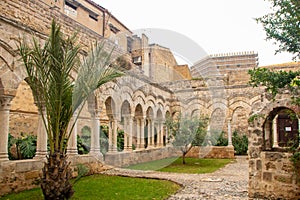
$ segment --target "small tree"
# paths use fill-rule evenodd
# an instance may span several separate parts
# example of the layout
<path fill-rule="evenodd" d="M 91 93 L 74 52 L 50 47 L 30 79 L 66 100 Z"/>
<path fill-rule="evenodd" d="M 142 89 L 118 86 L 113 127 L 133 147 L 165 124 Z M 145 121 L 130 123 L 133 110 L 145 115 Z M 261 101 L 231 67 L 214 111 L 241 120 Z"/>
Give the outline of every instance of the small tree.
<path fill-rule="evenodd" d="M 87 57 L 80 58 L 81 47 L 76 42 L 76 34 L 70 37 L 65 37 L 62 33 L 59 25 L 53 20 L 50 35 L 42 46 L 35 38 L 32 44 L 28 44 L 25 40 L 20 43 L 19 50 L 20 54 L 28 75 L 26 80 L 32 90 L 33 95 L 37 103 L 39 110 L 46 109 L 46 117 L 43 116 L 43 121 L 47 124 L 45 128 L 47 133 L 50 151 L 43 169 L 43 174 L 41 182 L 41 186 L 45 199 L 69 199 L 74 193 L 70 182 L 71 176 L 70 164 L 67 160 L 66 151 L 68 139 L 71 137 L 72 130 L 81 111 L 82 107 L 92 93 L 103 84 L 121 76 L 123 74 L 110 66 L 110 54 L 104 50 L 104 43 L 96 44 L 96 46 Z M 77 71 L 77 76 L 74 81 L 70 76 L 71 71 Z M 75 122 L 71 122 L 71 119 L 77 111 Z"/>
<path fill-rule="evenodd" d="M 206 131 L 208 119 L 204 117 L 197 118 L 185 117 L 181 117 L 181 115 L 179 115 L 177 119 L 168 118 L 166 121 L 166 125 L 171 135 L 171 140 L 174 146 L 175 146 L 179 147 L 182 153 L 182 161 L 184 165 L 185 163 L 185 157 L 186 155 L 192 147 L 203 143 L 205 139 L 206 135 Z"/>

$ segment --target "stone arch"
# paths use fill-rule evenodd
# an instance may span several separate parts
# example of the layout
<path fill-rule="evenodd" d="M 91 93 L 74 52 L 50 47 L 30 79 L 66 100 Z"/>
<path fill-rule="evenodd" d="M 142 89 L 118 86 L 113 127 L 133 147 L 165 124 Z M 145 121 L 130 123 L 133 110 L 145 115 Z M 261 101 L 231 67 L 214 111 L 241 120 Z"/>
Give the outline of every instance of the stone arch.
<path fill-rule="evenodd" d="M 135 145 L 137 149 L 143 149 L 144 147 L 144 123 L 144 115 L 143 106 L 139 103 L 135 106 L 134 115 L 134 128 L 135 126 L 133 133 L 133 145 Z"/>
<path fill-rule="evenodd" d="M 247 134 L 248 130 L 248 122 L 249 114 L 251 109 L 249 105 L 247 103 L 243 102 L 237 102 L 232 105 L 230 110 L 229 117 L 231 125 L 231 129 L 234 131 L 238 131 L 238 133 L 245 134 Z"/>
<path fill-rule="evenodd" d="M 122 86 L 120 89 L 121 96 L 120 94 L 121 100 L 122 102 L 126 100 L 131 104 L 132 104 L 133 94 L 133 90 L 128 86 Z"/>
<path fill-rule="evenodd" d="M 108 98 L 112 99 L 114 103 L 114 113 L 113 111 L 114 116 L 112 116 L 116 119 L 120 120 L 120 107 L 122 103 L 120 93 L 119 95 L 116 88 L 115 90 L 115 85 L 110 83 L 107 83 L 95 91 L 94 94 L 96 95 L 97 99 L 98 110 L 101 110 L 101 118 L 105 118 L 107 117 L 106 110 L 106 102 Z"/>
<path fill-rule="evenodd" d="M 145 128 L 145 147 L 147 148 L 149 146 L 154 146 L 154 111 L 152 107 L 150 106 L 149 106 L 146 111 L 146 115 Z"/>
<path fill-rule="evenodd" d="M 226 114 L 225 110 L 219 107 L 219 108 L 214 109 L 209 119 L 210 119 L 209 124 L 210 131 L 211 133 L 215 132 L 218 133 L 224 130 L 225 120 Z"/>
<path fill-rule="evenodd" d="M 249 162 L 249 198 L 258 198 L 262 197 L 267 198 L 280 197 L 286 199 L 298 199 L 299 195 L 296 191 L 299 191 L 299 186 L 295 183 L 296 177 L 294 170 L 286 170 L 294 168 L 290 160 L 291 153 L 287 152 L 287 148 L 274 147 L 272 128 L 277 115 L 281 111 L 286 109 L 292 111 L 292 113 L 299 113 L 300 110 L 298 106 L 293 105 L 290 99 L 290 95 L 282 94 L 284 95 L 278 95 L 275 100 L 270 102 L 266 101 L 256 102 L 256 105 L 252 105 L 251 115 L 249 119 L 249 146 L 248 150 Z M 289 182 L 283 181 L 278 177 L 282 177 L 282 174 L 290 180 Z M 265 188 L 280 188 L 280 190 L 265 190 Z"/>
<path fill-rule="evenodd" d="M 288 147 L 292 146 L 297 147 L 299 146 L 299 116 L 291 108 L 280 106 L 281 107 L 276 107 L 270 112 L 263 125 L 263 140 L 264 142 L 263 149 L 268 150 L 284 147 Z"/>
<path fill-rule="evenodd" d="M 109 117 L 107 118 L 115 119 L 117 117 L 116 114 L 116 104 L 114 100 L 111 96 L 110 96 L 106 98 L 105 103 L 105 107 L 106 115 Z"/>

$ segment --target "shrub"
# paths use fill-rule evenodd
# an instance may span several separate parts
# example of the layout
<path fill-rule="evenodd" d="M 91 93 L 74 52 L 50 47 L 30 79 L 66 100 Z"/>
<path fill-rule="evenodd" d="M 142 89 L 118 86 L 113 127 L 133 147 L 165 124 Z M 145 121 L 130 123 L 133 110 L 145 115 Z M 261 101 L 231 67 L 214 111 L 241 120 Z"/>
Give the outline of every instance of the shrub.
<path fill-rule="evenodd" d="M 78 134 L 77 137 L 77 144 L 78 154 L 85 154 L 89 153 L 90 147 L 83 143 L 82 139 Z"/>
<path fill-rule="evenodd" d="M 118 130 L 117 141 L 117 149 L 119 152 L 124 150 L 124 131 L 122 130 Z"/>
<path fill-rule="evenodd" d="M 227 146 L 228 144 L 228 138 L 224 136 L 225 134 L 223 131 L 222 132 L 218 138 L 217 139 L 215 143 L 215 146 Z"/>
<path fill-rule="evenodd" d="M 9 134 L 8 141 L 8 151 L 9 159 L 13 160 L 22 159 L 31 159 L 35 156 L 36 148 L 37 137 L 32 135 L 26 135 L 25 133 L 21 133 L 21 137 L 16 138 Z M 12 150 L 15 149 L 15 151 Z"/>
<path fill-rule="evenodd" d="M 235 150 L 235 154 L 240 155 L 246 155 L 248 150 L 248 137 L 245 135 L 241 135 L 237 133 L 239 132 L 235 131 L 233 133 L 232 142 Z"/>

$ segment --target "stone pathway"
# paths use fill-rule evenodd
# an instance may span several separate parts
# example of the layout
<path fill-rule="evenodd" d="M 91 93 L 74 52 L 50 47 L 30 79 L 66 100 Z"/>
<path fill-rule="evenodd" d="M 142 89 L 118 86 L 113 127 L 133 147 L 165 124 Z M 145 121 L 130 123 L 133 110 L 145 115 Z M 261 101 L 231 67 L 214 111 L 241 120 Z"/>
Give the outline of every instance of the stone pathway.
<path fill-rule="evenodd" d="M 227 165 L 223 168 L 213 173 L 207 174 L 183 174 L 162 172 L 150 171 L 131 170 L 127 169 L 116 168 L 105 171 L 103 174 L 128 176 L 133 177 L 153 178 L 170 180 L 180 184 L 183 187 L 177 193 L 173 195 L 168 198 L 170 200 L 202 200 L 207 199 L 211 200 L 228 199 L 248 199 L 248 162 L 245 156 L 239 157 L 238 156 L 235 161 Z"/>

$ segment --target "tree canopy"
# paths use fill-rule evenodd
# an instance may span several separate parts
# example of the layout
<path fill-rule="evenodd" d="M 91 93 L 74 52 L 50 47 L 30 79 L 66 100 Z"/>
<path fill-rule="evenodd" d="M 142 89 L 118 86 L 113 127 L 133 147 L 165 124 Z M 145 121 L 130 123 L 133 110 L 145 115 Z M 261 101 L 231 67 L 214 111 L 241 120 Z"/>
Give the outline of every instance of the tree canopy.
<path fill-rule="evenodd" d="M 294 54 L 294 59 L 296 60 L 300 58 L 300 0 L 270 0 L 272 7 L 272 12 L 261 17 L 256 19 L 258 23 L 262 24 L 267 36 L 266 40 L 274 40 L 279 46 L 275 53 L 286 52 Z M 271 69 L 263 68 L 257 68 L 252 70 L 248 70 L 251 77 L 249 82 L 253 87 L 264 86 L 266 87 L 266 90 L 272 94 L 274 99 L 275 95 L 281 92 L 281 89 L 287 89 L 292 93 L 292 98 L 296 104 L 300 105 L 300 101 L 298 89 L 300 85 L 299 71 L 275 71 Z"/>
<path fill-rule="evenodd" d="M 272 40 L 270 39 L 275 39 L 275 44 L 280 45 L 276 53 L 283 52 L 288 52 L 294 54 L 296 58 L 300 58 L 300 0 L 270 0 L 272 7 L 272 12 L 261 17 L 256 20 L 262 24 L 264 29 L 266 33 L 267 39 Z"/>

